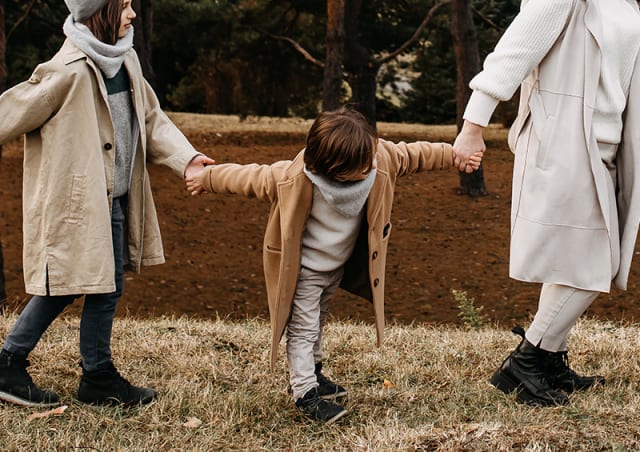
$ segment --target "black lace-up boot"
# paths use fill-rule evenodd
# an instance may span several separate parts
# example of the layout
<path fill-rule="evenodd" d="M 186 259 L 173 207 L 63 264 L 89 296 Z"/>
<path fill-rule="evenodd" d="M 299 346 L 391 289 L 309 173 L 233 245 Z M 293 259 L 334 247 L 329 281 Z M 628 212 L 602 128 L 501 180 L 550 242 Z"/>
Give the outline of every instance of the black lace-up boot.
<path fill-rule="evenodd" d="M 501 366 L 492 377 L 490 381 L 493 386 L 506 393 L 516 393 L 516 399 L 527 404 L 543 406 L 564 405 L 570 403 L 565 393 L 555 390 L 550 384 L 546 375 L 544 366 L 545 358 L 549 353 L 530 343 L 524 336 L 524 329 L 517 327 L 511 331 L 522 336 L 522 340 L 516 349 L 506 358 Z"/>
<path fill-rule="evenodd" d="M 569 394 L 577 390 L 585 390 L 595 385 L 605 385 L 605 378 L 599 375 L 593 376 L 581 376 L 569 367 L 568 351 L 562 351 L 560 352 L 549 352 L 545 359 L 545 372 L 550 385 L 555 389 L 563 390 Z"/>
<path fill-rule="evenodd" d="M 149 403 L 158 396 L 156 391 L 150 388 L 132 386 L 124 377 L 122 377 L 111 362 L 108 365 L 101 369 L 94 371 L 85 371 L 84 368 L 78 391 L 78 399 L 84 403 L 100 405 L 115 405 L 119 404 L 127 406 Z"/>
<path fill-rule="evenodd" d="M 0 399 L 12 403 L 24 406 L 51 406 L 59 403 L 57 395 L 53 391 L 42 390 L 36 386 L 26 369 L 30 364 L 26 357 L 15 354 L 2 350 L 0 353 Z"/>

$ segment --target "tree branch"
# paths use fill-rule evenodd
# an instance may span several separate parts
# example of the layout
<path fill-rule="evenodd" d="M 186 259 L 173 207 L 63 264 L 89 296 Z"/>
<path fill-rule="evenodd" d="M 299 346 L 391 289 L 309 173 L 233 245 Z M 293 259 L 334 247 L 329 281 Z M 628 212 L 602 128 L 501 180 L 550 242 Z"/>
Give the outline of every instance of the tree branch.
<path fill-rule="evenodd" d="M 477 9 L 477 8 L 473 7 L 472 10 L 476 15 L 480 17 L 482 21 L 483 21 L 491 27 L 499 31 L 503 31 L 503 29 Z"/>
<path fill-rule="evenodd" d="M 374 64 L 381 65 L 395 58 L 416 42 L 430 21 L 437 10 L 443 6 L 448 5 L 452 0 L 445 0 L 432 6 L 423 20 L 412 36 L 404 43 L 394 51 L 385 56 L 374 61 Z"/>
<path fill-rule="evenodd" d="M 23 15 L 14 23 L 12 27 L 7 33 L 5 39 L 5 44 L 7 43 L 12 35 L 21 24 L 21 23 L 25 21 L 28 16 L 38 0 L 32 0 L 28 3 Z"/>
<path fill-rule="evenodd" d="M 324 69 L 324 62 L 321 61 L 312 56 L 304 47 L 296 41 L 291 38 L 285 36 L 275 35 L 268 33 L 271 37 L 278 40 L 282 40 L 287 42 L 296 50 L 301 54 L 302 54 L 305 59 L 314 64 Z"/>

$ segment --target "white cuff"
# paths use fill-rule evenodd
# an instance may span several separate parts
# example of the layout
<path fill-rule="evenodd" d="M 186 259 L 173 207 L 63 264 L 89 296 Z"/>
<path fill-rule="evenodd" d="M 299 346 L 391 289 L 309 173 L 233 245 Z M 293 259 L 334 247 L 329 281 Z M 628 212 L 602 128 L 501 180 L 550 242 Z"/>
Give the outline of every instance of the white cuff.
<path fill-rule="evenodd" d="M 480 126 L 485 127 L 488 125 L 492 115 L 497 106 L 500 101 L 490 95 L 478 90 L 474 90 L 467 104 L 463 117 L 464 119 Z"/>

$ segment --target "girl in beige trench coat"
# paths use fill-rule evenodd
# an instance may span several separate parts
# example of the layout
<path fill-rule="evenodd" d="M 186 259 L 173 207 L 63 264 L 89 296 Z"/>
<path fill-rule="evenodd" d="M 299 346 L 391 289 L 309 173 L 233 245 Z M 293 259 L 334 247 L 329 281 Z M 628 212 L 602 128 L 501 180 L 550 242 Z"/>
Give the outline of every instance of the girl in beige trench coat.
<path fill-rule="evenodd" d="M 22 312 L 6 339 L 0 354 L 0 399 L 27 406 L 55 404 L 59 400 L 53 391 L 38 389 L 26 370 L 27 357 L 50 324 L 65 307 L 81 295 L 85 295 L 80 328 L 80 350 L 83 373 L 77 397 L 87 403 L 147 403 L 157 395 L 153 389 L 133 386 L 119 374 L 112 362 L 110 345 L 113 320 L 117 303 L 122 293 L 124 267 L 138 271 L 140 266 L 164 263 L 160 233 L 146 167 L 146 161 L 167 165 L 181 177 L 193 175 L 214 161 L 198 154 L 160 108 L 157 98 L 143 76 L 133 44 L 132 20 L 136 17 L 129 0 L 65 0 L 70 12 L 63 29 L 67 39 L 52 60 L 38 66 L 29 80 L 15 86 L 0 96 L 0 143 L 25 135 L 23 209 L 23 266 L 27 292 L 34 295 Z"/>
<path fill-rule="evenodd" d="M 519 280 L 543 283 L 537 312 L 526 334 L 521 328 L 513 328 L 523 339 L 491 378 L 491 383 L 505 393 L 515 392 L 519 401 L 545 406 L 568 403 L 568 393 L 604 383 L 602 376 L 579 376 L 568 366 L 567 339 L 571 328 L 600 292 L 609 292 L 612 281 L 625 290 L 640 217 L 640 121 L 640 11 L 636 0 L 524 0 L 520 11 L 484 64 L 484 69 L 470 83 L 473 93 L 465 112 L 465 124 L 454 144 L 459 164 L 464 164 L 464 156 L 485 148 L 482 133 L 499 101 L 508 100 L 521 83 L 519 114 L 509 133 L 509 144 L 515 155 L 512 195 L 510 276 Z"/>

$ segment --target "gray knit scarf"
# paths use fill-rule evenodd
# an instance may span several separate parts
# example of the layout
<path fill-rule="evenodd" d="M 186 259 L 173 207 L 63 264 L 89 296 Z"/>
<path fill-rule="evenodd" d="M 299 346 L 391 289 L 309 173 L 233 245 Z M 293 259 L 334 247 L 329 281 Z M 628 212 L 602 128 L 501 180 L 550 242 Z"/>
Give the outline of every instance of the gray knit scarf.
<path fill-rule="evenodd" d="M 74 21 L 70 14 L 65 21 L 63 28 L 64 34 L 80 49 L 88 56 L 92 59 L 104 74 L 106 78 L 113 78 L 120 68 L 123 62 L 125 53 L 133 47 L 133 28 L 132 26 L 125 37 L 118 39 L 115 45 L 107 44 L 97 39 L 85 25 L 79 22 Z"/>
<path fill-rule="evenodd" d="M 337 210 L 346 217 L 353 217 L 359 214 L 365 203 L 375 180 L 376 172 L 375 167 L 362 181 L 350 182 L 338 182 L 317 174 L 312 173 L 304 166 L 304 173 L 319 190 L 326 202 Z"/>

